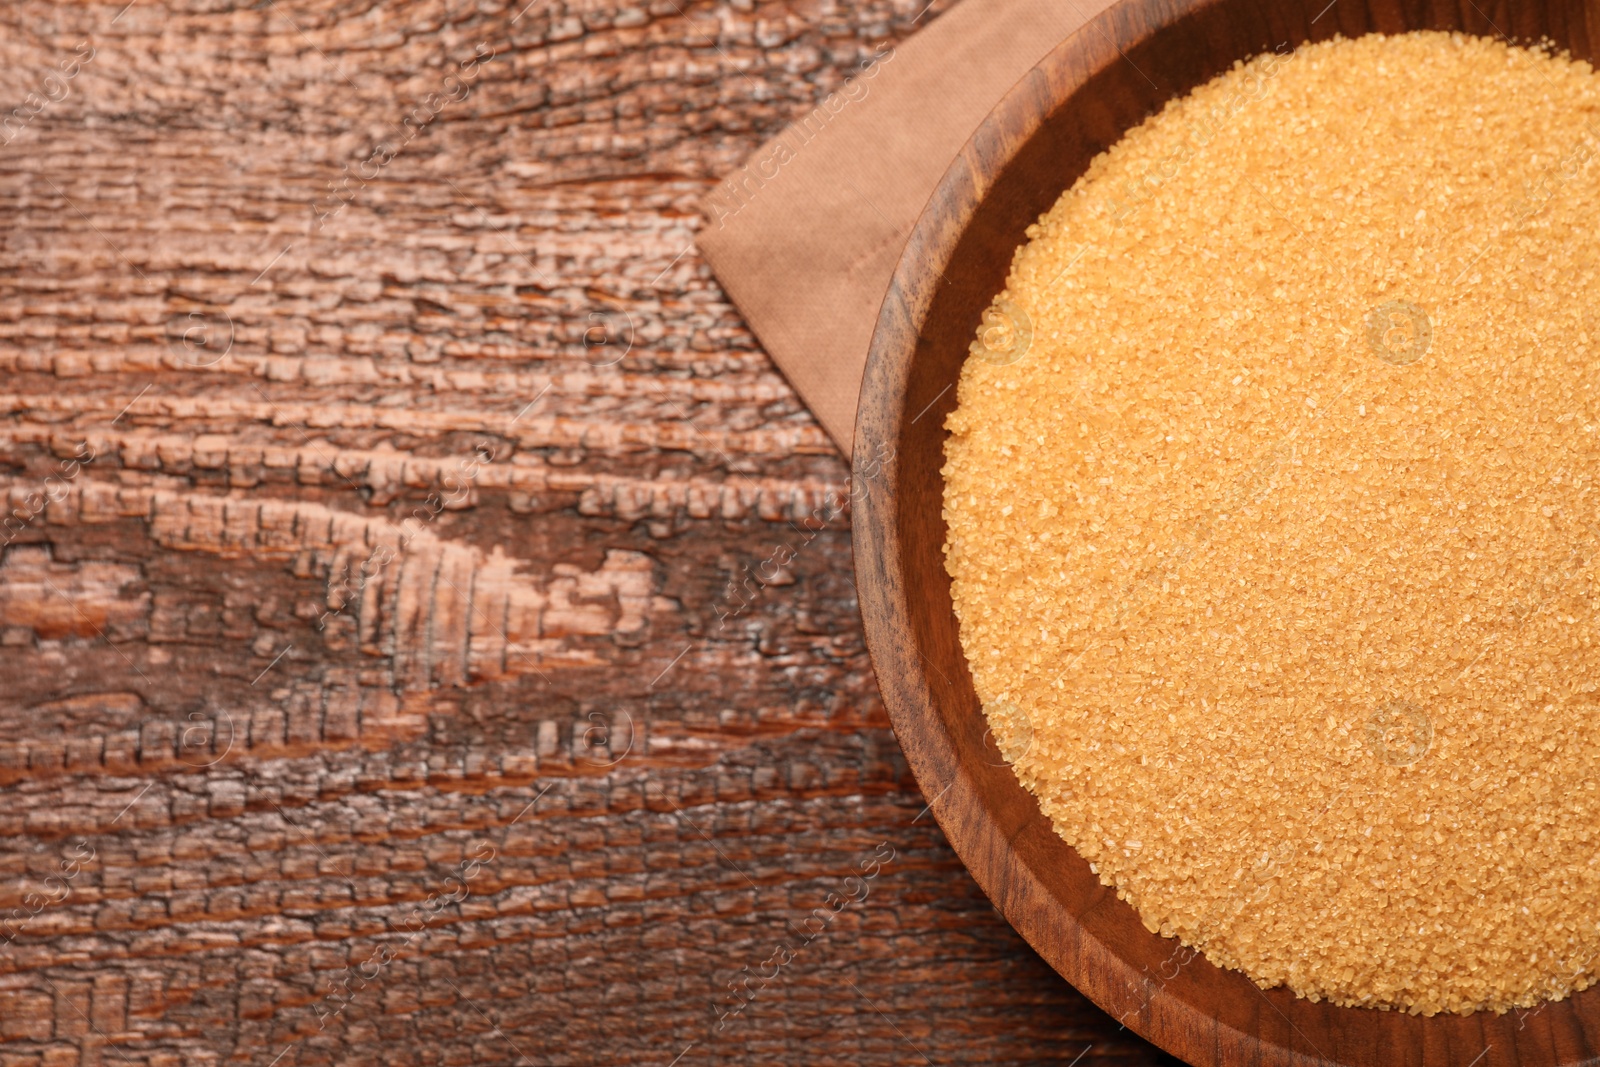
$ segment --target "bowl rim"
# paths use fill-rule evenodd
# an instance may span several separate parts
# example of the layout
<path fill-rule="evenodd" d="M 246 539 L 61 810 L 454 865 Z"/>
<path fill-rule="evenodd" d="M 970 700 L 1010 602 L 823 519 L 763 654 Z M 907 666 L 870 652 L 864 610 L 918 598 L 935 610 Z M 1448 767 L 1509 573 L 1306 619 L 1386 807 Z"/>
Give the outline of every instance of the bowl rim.
<path fill-rule="evenodd" d="M 1279 1019 L 1257 1011 L 1285 1040 L 1233 1025 L 1160 985 L 1148 990 L 1148 978 L 1069 910 L 1014 848 L 1022 834 L 1001 825 L 934 706 L 933 684 L 909 628 L 905 586 L 916 579 L 903 566 L 896 501 L 905 488 L 896 448 L 908 411 L 909 382 L 921 333 L 951 254 L 1006 167 L 1044 122 L 1111 65 L 1129 60 L 1125 51 L 1201 12 L 1245 0 L 1117 0 L 1060 41 L 1002 97 L 955 157 L 909 233 L 874 325 L 857 412 L 851 477 L 852 539 L 857 591 L 867 646 L 897 740 L 938 824 L 968 871 L 1006 920 L 1058 974 L 1140 1036 L 1168 1052 L 1199 1064 L 1250 1063 L 1286 1067 L 1333 1063 L 1433 1062 L 1478 1061 L 1455 1048 L 1465 1029 L 1499 1052 L 1483 1062 L 1596 1063 L 1595 1044 L 1581 1016 L 1544 1021 L 1550 1032 L 1537 1055 L 1498 1023 L 1510 1015 L 1489 1012 L 1423 1017 L 1397 1011 L 1316 1004 L 1325 1020 L 1306 1024 L 1330 1040 L 1327 1022 L 1355 1012 L 1373 1032 L 1371 1050 L 1345 1047 L 1330 1057 L 1296 1024 L 1287 1000 L 1312 1005 L 1283 987 L 1258 993 Z M 1117 1014 L 1127 989 L 1145 989 L 1136 1011 Z M 1582 993 L 1539 1004 L 1570 1008 Z M 1339 31 L 1301 35 L 1295 46 Z M 1134 910 L 1106 889 L 1111 906 Z M 1576 1030 L 1576 1042 L 1558 1033 Z M 1600 984 L 1585 992 L 1600 997 Z"/>

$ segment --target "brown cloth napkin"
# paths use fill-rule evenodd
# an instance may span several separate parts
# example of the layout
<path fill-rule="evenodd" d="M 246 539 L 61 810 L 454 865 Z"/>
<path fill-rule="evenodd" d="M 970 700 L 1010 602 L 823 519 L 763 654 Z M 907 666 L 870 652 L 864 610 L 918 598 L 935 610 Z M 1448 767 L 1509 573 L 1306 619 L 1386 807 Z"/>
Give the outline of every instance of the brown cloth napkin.
<path fill-rule="evenodd" d="M 858 395 L 873 327 L 895 266 L 917 218 L 956 154 L 1001 97 L 1054 46 L 1114 0 L 963 0 L 906 42 L 883 48 L 863 62 L 849 82 L 767 143 L 705 198 L 701 205 L 708 222 L 696 240 L 716 275 L 767 350 L 847 457 L 851 449 Z"/>

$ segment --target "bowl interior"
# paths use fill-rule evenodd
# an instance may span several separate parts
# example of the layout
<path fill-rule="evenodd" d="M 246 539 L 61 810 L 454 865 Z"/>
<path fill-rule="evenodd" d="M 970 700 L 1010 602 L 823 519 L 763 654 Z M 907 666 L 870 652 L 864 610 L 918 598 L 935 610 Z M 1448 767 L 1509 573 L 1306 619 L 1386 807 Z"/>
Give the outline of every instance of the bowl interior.
<path fill-rule="evenodd" d="M 1194 1063 L 1459 1064 L 1463 1067 L 1600 1062 L 1600 987 L 1524 1012 L 1425 1017 L 1307 1002 L 1282 989 L 1261 991 L 1241 975 L 1177 953 L 1178 942 L 1151 934 L 1055 833 L 990 741 L 961 648 L 942 553 L 943 420 L 956 402 L 953 388 L 984 309 L 1001 287 L 1025 229 L 1084 171 L 1092 158 L 1164 104 L 1254 54 L 1335 36 L 1439 28 L 1530 43 L 1547 38 L 1581 58 L 1592 59 L 1600 6 L 1569 0 L 1517 4 L 1412 0 L 1123 0 L 1057 47 L 1002 101 L 955 161 L 913 231 L 880 315 L 864 380 L 855 448 L 855 550 L 862 610 L 872 656 L 896 733 L 944 831 L 976 879 L 1014 926 L 1051 965 L 1132 1030 Z"/>

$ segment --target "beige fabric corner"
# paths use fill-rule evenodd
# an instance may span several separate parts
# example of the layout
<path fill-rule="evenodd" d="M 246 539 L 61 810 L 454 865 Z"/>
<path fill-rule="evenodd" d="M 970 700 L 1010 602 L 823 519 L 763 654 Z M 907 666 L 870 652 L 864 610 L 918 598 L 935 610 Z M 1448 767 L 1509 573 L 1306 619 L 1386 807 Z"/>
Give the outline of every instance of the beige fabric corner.
<path fill-rule="evenodd" d="M 867 58 L 849 82 L 768 142 L 702 201 L 707 222 L 697 239 L 702 252 L 762 343 L 846 456 L 850 453 L 858 394 L 871 334 L 887 286 L 912 226 L 950 163 L 999 98 L 1054 46 L 1111 4 L 1106 0 L 1064 3 L 1047 0 L 964 0 L 909 40 Z"/>

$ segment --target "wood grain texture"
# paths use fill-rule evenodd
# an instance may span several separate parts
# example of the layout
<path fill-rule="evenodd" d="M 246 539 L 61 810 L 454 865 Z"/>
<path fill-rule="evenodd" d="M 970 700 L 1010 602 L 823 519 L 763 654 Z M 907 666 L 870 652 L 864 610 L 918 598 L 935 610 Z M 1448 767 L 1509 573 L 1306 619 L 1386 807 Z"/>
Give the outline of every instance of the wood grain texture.
<path fill-rule="evenodd" d="M 1246 57 L 1310 40 L 1427 28 L 1555 42 L 1582 58 L 1594 57 L 1600 10 L 1591 0 L 1504 4 L 1414 4 L 1389 0 L 1125 0 L 1061 45 L 1000 103 L 948 172 L 910 237 L 877 326 L 862 395 L 855 447 L 855 541 L 861 610 L 888 711 L 908 760 L 957 852 L 1000 909 L 1051 965 L 1128 1026 L 1193 1064 L 1293 1066 L 1321 1063 L 1447 1067 L 1600 1063 L 1600 987 L 1528 1010 L 1428 1018 L 1310 1003 L 1281 988 L 1266 992 L 1145 929 L 1133 909 L 1100 884 L 1088 864 L 1059 838 L 1005 763 L 988 734 L 962 650 L 942 554 L 943 421 L 956 402 L 953 388 L 985 310 L 1000 289 L 1024 232 L 1091 160 L 1152 111 Z"/>
<path fill-rule="evenodd" d="M 923 3 L 476 2 L 28 3 L 0 10 L 0 466 L 7 502 L 0 581 L 0 1065 L 653 1064 L 1153 1063 L 1163 1059 L 1054 976 L 991 909 L 927 815 L 884 714 L 863 644 L 851 574 L 846 469 L 692 251 L 696 200 L 762 140 L 835 87 L 876 47 L 914 31 Z"/>

